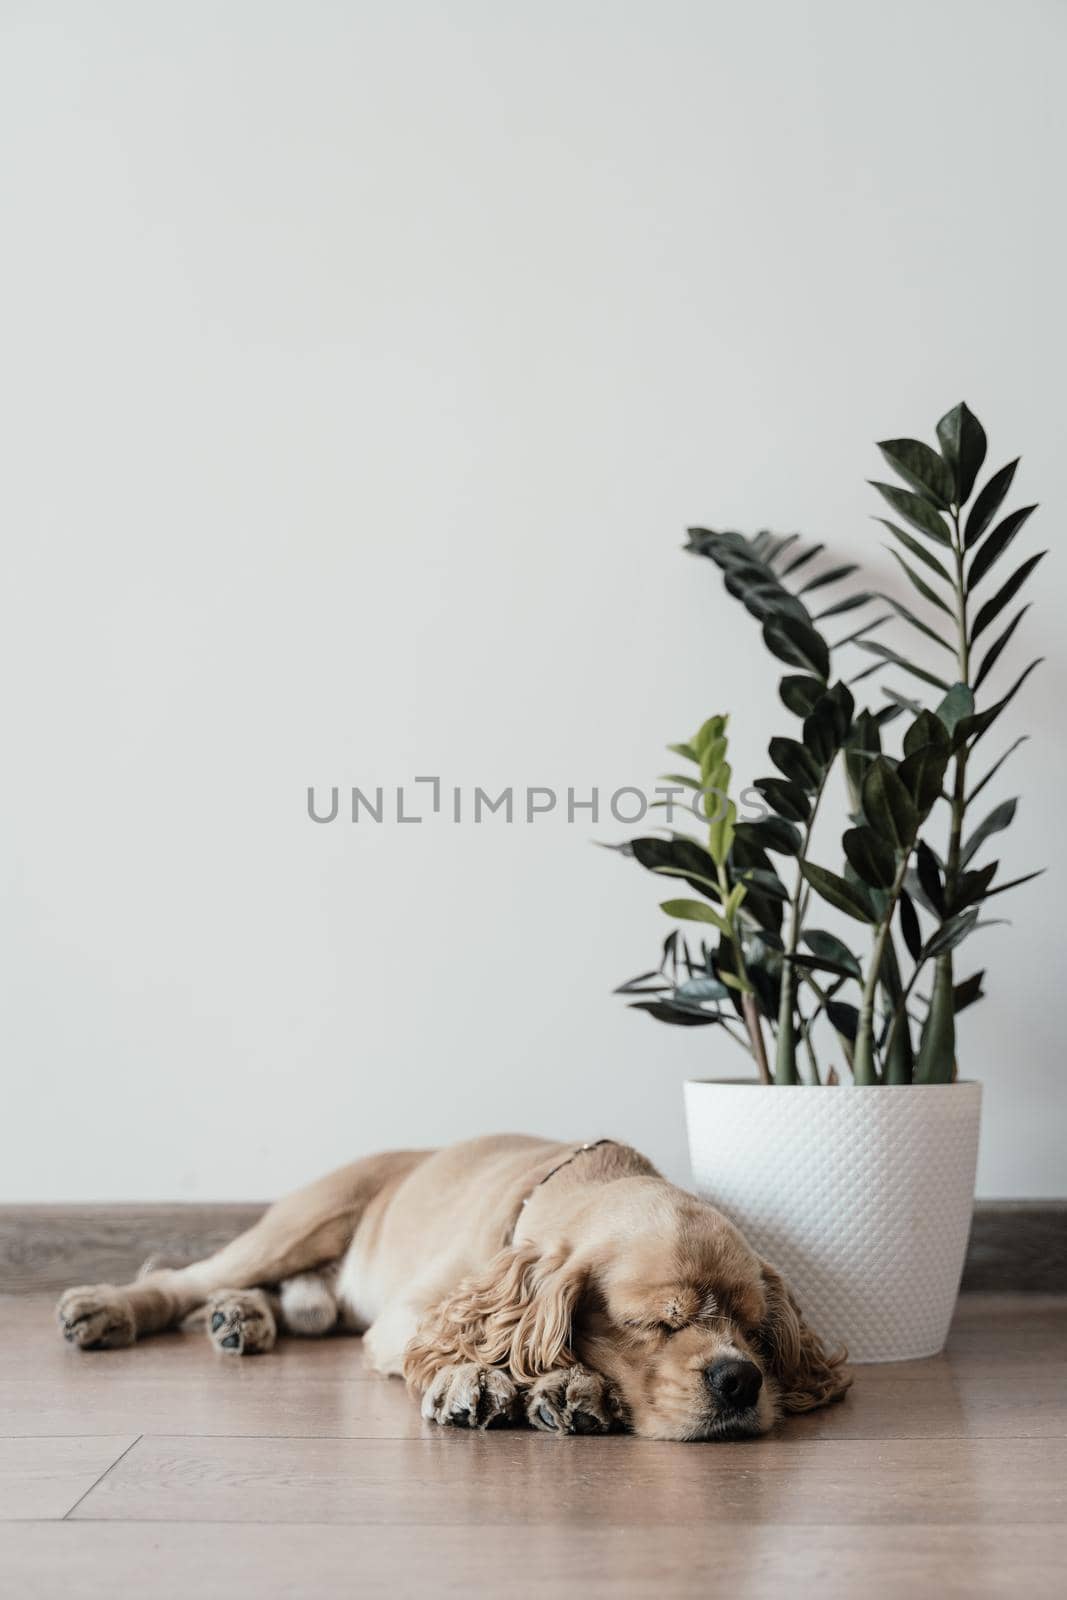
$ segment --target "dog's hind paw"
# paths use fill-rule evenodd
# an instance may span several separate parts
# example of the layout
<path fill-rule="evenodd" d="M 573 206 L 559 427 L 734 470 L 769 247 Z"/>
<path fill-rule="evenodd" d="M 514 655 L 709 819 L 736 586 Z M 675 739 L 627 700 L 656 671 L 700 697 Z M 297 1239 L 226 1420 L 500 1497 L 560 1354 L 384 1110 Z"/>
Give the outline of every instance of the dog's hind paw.
<path fill-rule="evenodd" d="M 447 1367 L 438 1372 L 423 1396 L 421 1411 L 425 1420 L 442 1424 L 483 1430 L 507 1425 L 516 1419 L 518 1391 L 510 1377 L 499 1369 L 482 1367 L 471 1362 Z"/>
<path fill-rule="evenodd" d="M 609 1432 L 623 1424 L 623 1409 L 615 1388 L 600 1375 L 579 1365 L 553 1370 L 537 1379 L 525 1396 L 526 1417 L 530 1424 L 539 1430 L 565 1434 L 597 1434 Z"/>
<path fill-rule="evenodd" d="M 118 1348 L 130 1345 L 136 1341 L 136 1324 L 131 1304 L 123 1292 L 109 1283 L 68 1289 L 57 1304 L 57 1319 L 64 1339 L 82 1349 Z"/>
<path fill-rule="evenodd" d="M 208 1335 L 215 1349 L 225 1355 L 245 1356 L 268 1352 L 273 1348 L 276 1338 L 276 1321 L 268 1299 L 261 1289 L 219 1291 L 210 1297 L 205 1308 Z"/>

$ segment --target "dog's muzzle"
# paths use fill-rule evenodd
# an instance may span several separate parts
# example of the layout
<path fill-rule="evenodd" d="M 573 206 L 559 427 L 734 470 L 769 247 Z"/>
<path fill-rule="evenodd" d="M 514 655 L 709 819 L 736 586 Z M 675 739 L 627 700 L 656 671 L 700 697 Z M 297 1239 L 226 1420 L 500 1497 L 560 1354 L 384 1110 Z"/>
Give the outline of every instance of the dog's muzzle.
<path fill-rule="evenodd" d="M 727 1358 L 716 1361 L 704 1371 L 704 1379 L 716 1403 L 718 1414 L 723 1420 L 727 1420 L 730 1414 L 748 1411 L 757 1403 L 763 1381 L 761 1370 L 752 1361 L 736 1358 Z"/>

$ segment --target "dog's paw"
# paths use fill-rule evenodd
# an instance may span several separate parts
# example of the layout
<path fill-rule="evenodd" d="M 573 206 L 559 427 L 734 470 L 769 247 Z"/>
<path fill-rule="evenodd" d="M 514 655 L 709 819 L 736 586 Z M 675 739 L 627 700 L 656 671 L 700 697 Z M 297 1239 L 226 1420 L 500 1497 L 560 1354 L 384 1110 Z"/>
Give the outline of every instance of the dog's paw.
<path fill-rule="evenodd" d="M 518 1398 L 517 1388 L 508 1375 L 500 1370 L 469 1363 L 444 1368 L 436 1376 L 423 1396 L 421 1409 L 424 1419 L 446 1425 L 482 1429 L 504 1426 L 515 1420 Z"/>
<path fill-rule="evenodd" d="M 539 1430 L 567 1434 L 596 1434 L 609 1432 L 622 1425 L 623 1409 L 616 1390 L 600 1375 L 579 1365 L 553 1370 L 538 1378 L 525 1396 L 526 1419 Z"/>
<path fill-rule="evenodd" d="M 225 1355 L 245 1356 L 268 1352 L 273 1348 L 276 1338 L 276 1321 L 267 1297 L 261 1290 L 222 1290 L 210 1297 L 205 1308 L 208 1336 L 215 1349 Z"/>
<path fill-rule="evenodd" d="M 63 1338 L 82 1349 L 126 1347 L 136 1340 L 136 1324 L 131 1304 L 123 1292 L 112 1285 L 100 1284 L 73 1288 L 63 1294 L 57 1306 L 57 1317 Z"/>

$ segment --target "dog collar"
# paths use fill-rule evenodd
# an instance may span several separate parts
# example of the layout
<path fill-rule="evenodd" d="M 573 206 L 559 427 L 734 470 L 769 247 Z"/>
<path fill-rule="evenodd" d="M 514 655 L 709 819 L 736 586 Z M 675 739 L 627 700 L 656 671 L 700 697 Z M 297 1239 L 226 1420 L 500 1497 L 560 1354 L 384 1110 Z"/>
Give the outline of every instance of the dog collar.
<path fill-rule="evenodd" d="M 523 1209 L 527 1206 L 539 1187 L 545 1184 L 562 1169 L 571 1164 L 583 1153 L 617 1141 L 607 1138 L 603 1138 L 594 1142 L 581 1144 L 567 1157 L 551 1169 L 529 1192 L 521 1201 L 519 1211 L 511 1231 L 511 1242 L 514 1243 L 514 1237 Z"/>

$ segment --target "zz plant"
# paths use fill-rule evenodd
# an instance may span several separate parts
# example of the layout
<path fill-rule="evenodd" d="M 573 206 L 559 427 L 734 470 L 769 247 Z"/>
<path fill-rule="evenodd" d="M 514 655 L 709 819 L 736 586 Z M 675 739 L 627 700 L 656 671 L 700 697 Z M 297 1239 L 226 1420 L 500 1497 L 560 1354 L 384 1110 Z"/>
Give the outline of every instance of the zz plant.
<path fill-rule="evenodd" d="M 878 518 L 893 542 L 888 546 L 922 604 L 917 610 L 888 594 L 845 588 L 856 565 L 813 566 L 824 546 L 804 546 L 798 537 L 690 529 L 688 549 L 719 567 L 727 590 L 761 623 L 765 646 L 789 670 L 780 678 L 779 699 L 800 725 L 768 744 L 774 772 L 734 799 L 725 716 L 713 716 L 690 741 L 670 746 L 687 771 L 668 775 L 668 818 L 673 823 L 676 797 L 689 792 L 704 837 L 676 830 L 634 839 L 620 848 L 656 874 L 684 879 L 697 898 L 667 898 L 661 908 L 673 921 L 701 925 L 699 948 L 676 927 L 666 939 L 660 966 L 620 987 L 636 1007 L 677 1026 L 719 1026 L 749 1049 L 762 1082 L 839 1083 L 838 1065 L 821 1066 L 814 1031 L 824 1018 L 836 1036 L 846 1072 L 857 1085 L 949 1082 L 956 1076 L 955 1017 L 982 994 L 983 971 L 957 979 L 956 952 L 983 922 L 984 903 L 1038 874 L 997 883 L 998 861 L 977 864 L 978 853 L 1013 820 L 1017 801 L 1004 800 L 972 827 L 972 806 L 1023 738 L 1017 738 L 976 782 L 972 777 L 977 748 L 1039 662 L 1033 660 L 997 698 L 988 685 L 1028 606 L 1023 605 L 995 635 L 990 634 L 1045 553 L 1030 554 L 996 587 L 989 578 L 1036 508 L 1032 505 L 1001 515 L 1019 463 L 1012 460 L 975 489 L 986 455 L 986 435 L 964 403 L 937 423 L 938 449 L 915 439 L 891 439 L 878 446 L 899 481 L 873 483 L 893 515 Z M 832 776 L 844 772 L 851 823 L 842 836 L 840 871 L 812 859 L 814 827 Z M 872 636 L 890 623 L 905 625 L 952 659 L 937 671 Z M 821 902 L 868 928 L 869 941 L 863 953 L 811 920 Z M 883 685 L 881 706 L 856 708 L 855 686 L 890 669 L 913 679 L 919 690 Z M 857 648 L 873 659 L 847 683 L 835 666 L 841 655 Z M 855 611 L 869 618 L 832 644 L 823 625 Z M 903 727 L 897 754 L 886 747 L 892 723 Z"/>

